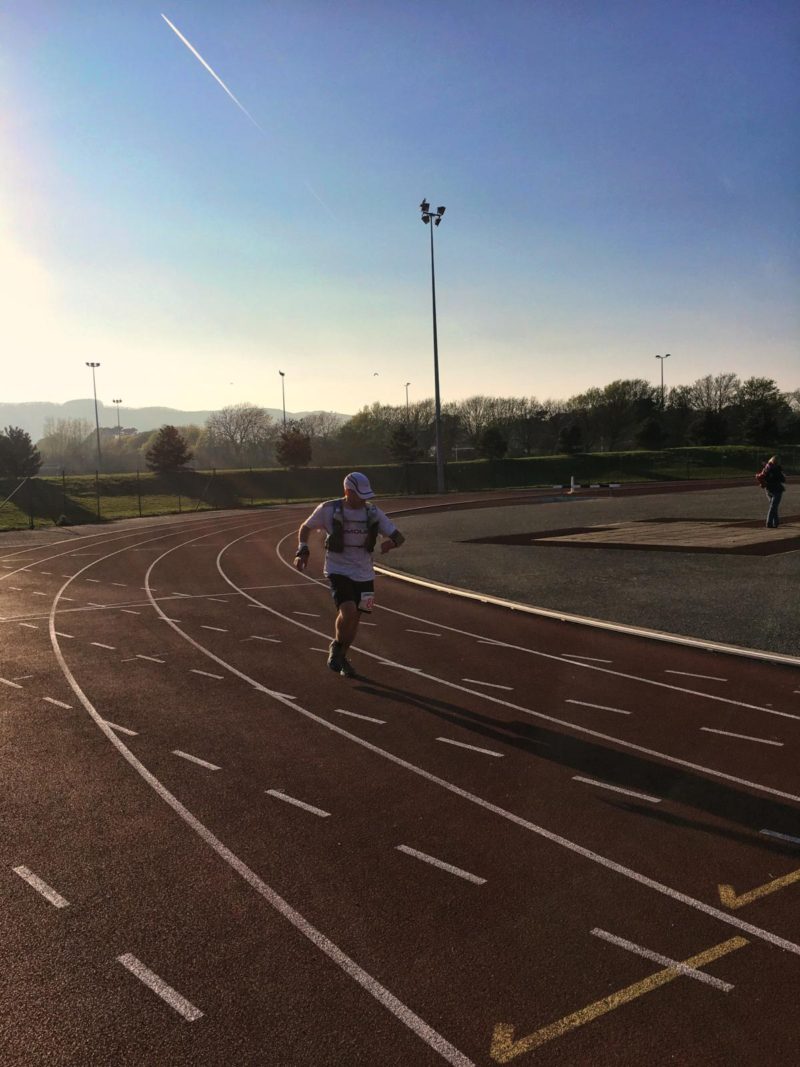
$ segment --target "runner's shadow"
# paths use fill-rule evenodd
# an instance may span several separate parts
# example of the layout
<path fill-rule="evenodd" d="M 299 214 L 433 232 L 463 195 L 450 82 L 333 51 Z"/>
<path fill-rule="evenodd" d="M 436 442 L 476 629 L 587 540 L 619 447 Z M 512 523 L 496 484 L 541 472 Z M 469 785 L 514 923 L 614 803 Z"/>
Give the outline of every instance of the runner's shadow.
<path fill-rule="evenodd" d="M 635 790 L 699 810 L 741 827 L 756 837 L 742 837 L 750 844 L 771 852 L 785 852 L 786 846 L 777 841 L 769 841 L 760 833 L 763 828 L 797 837 L 798 809 L 787 802 L 746 792 L 745 787 L 703 776 L 687 767 L 673 767 L 641 754 L 624 751 L 598 741 L 580 738 L 554 728 L 527 721 L 501 721 L 462 705 L 428 696 L 362 676 L 357 688 L 367 695 L 416 708 L 437 718 L 470 731 L 484 739 L 502 743 L 618 787 Z M 686 820 L 687 824 L 706 832 L 724 836 L 731 834 L 729 830 Z"/>

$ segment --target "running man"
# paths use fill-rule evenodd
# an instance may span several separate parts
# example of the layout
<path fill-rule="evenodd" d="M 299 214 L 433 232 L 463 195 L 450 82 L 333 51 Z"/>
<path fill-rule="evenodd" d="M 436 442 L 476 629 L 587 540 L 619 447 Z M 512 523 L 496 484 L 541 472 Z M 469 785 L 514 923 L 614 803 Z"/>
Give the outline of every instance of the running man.
<path fill-rule="evenodd" d="M 300 571 L 305 571 L 310 555 L 308 538 L 311 531 L 317 529 L 326 531 L 324 573 L 328 579 L 338 612 L 335 623 L 335 636 L 330 646 L 327 664 L 330 669 L 346 677 L 356 677 L 356 672 L 345 655 L 355 639 L 361 616 L 371 612 L 374 600 L 374 570 L 372 557 L 379 535 L 383 535 L 379 550 L 384 554 L 402 544 L 404 537 L 385 514 L 371 500 L 375 496 L 368 479 L 362 472 L 351 472 L 344 480 L 344 498 L 321 503 L 300 527 L 294 565 Z"/>

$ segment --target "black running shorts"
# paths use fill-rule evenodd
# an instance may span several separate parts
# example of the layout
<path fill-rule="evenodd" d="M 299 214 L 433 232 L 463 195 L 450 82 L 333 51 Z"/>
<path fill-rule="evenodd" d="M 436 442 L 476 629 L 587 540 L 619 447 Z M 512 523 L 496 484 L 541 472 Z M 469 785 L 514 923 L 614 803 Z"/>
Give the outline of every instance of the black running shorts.
<path fill-rule="evenodd" d="M 328 578 L 331 588 L 333 598 L 337 608 L 344 602 L 354 602 L 360 612 L 371 613 L 374 599 L 374 581 L 359 582 L 340 574 L 330 574 Z"/>

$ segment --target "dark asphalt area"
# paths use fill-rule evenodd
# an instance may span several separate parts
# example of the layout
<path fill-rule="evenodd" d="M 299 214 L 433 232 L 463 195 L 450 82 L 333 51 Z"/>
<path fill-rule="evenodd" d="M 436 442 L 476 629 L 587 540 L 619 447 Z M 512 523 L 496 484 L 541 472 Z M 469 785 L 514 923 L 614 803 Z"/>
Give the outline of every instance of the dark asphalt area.
<path fill-rule="evenodd" d="M 606 490 L 550 498 L 550 502 L 403 515 L 396 521 L 408 539 L 402 550 L 389 558 L 392 570 L 546 609 L 747 648 L 800 656 L 800 553 L 799 549 L 764 556 L 714 552 L 682 552 L 652 549 L 486 544 L 468 543 L 475 538 L 550 531 L 606 524 L 659 519 L 764 523 L 766 512 L 765 494 L 754 486 L 637 496 Z M 800 538 L 800 508 L 789 485 L 782 506 L 782 528 L 794 527 Z"/>

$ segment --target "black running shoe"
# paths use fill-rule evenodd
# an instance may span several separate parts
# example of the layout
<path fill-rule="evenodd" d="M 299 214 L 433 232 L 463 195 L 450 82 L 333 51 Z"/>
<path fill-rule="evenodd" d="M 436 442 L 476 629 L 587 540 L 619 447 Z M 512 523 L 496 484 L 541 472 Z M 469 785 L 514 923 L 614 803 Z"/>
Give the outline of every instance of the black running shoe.
<path fill-rule="evenodd" d="M 346 657 L 342 656 L 341 659 L 340 674 L 345 677 L 352 678 L 357 678 L 357 673 L 355 669 Z"/>

